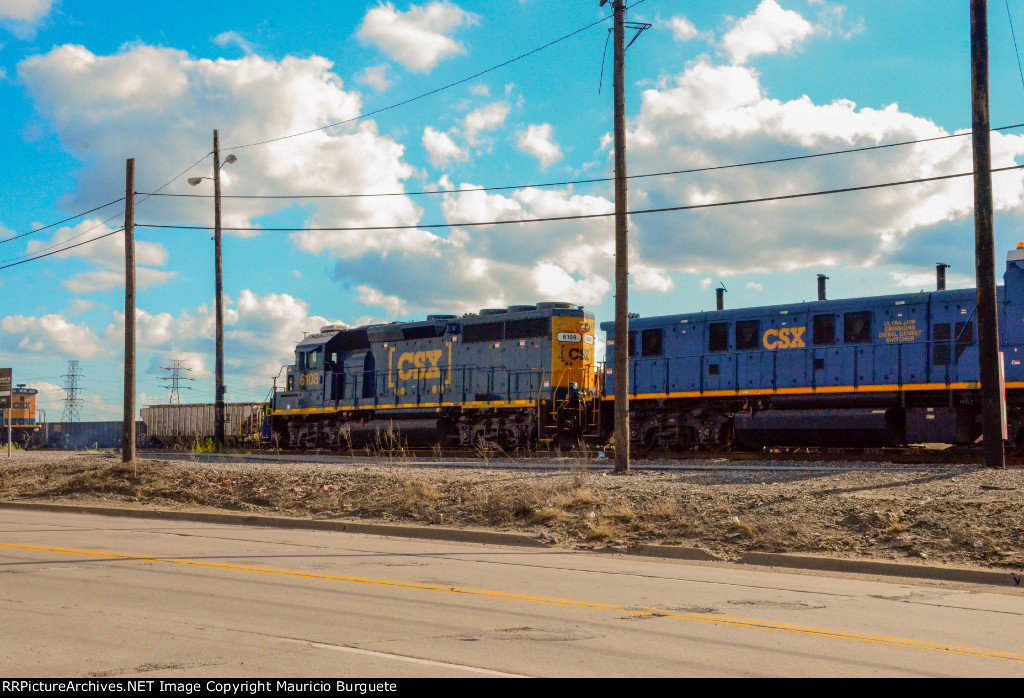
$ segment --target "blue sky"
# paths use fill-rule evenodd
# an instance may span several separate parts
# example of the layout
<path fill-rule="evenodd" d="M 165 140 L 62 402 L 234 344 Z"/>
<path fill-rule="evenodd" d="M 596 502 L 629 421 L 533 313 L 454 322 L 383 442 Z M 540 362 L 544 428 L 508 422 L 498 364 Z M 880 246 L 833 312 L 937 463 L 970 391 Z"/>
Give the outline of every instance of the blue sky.
<path fill-rule="evenodd" d="M 125 158 L 135 157 L 139 192 L 212 195 L 210 182 L 190 188 L 186 177 L 211 174 L 212 129 L 239 159 L 224 168 L 224 195 L 284 196 L 383 193 L 399 196 L 331 199 L 224 199 L 226 227 L 324 227 L 411 226 L 400 231 L 240 232 L 225 236 L 227 399 L 261 400 L 301 335 L 329 322 L 355 325 L 544 300 L 569 300 L 613 318 L 612 218 L 485 227 L 419 228 L 434 224 L 606 213 L 614 209 L 609 182 L 530 186 L 611 176 L 611 54 L 601 70 L 609 21 L 484 75 L 391 110 L 385 108 L 467 78 L 600 20 L 609 13 L 595 2 L 242 2 L 154 4 L 68 0 L 0 0 L 0 140 L 7 170 L 0 209 L 0 240 L 31 231 L 123 196 Z M 969 2 L 776 0 L 696 2 L 641 0 L 630 8 L 628 20 L 653 24 L 627 52 L 628 172 L 632 175 L 746 162 L 947 135 L 970 129 Z M 935 262 L 949 262 L 951 287 L 973 286 L 973 222 L 970 179 L 810 199 L 631 217 L 631 310 L 646 316 L 712 308 L 715 286 L 725 284 L 729 308 L 792 302 L 814 298 L 817 273 L 827 273 L 831 298 L 932 288 Z M 0 365 L 13 367 L 15 380 L 39 388 L 49 419 L 60 419 L 67 360 L 81 363 L 82 419 L 116 419 L 120 413 L 124 245 L 116 235 L 56 255 L 0 270 Z M 163 368 L 176 358 L 192 369 L 186 401 L 210 401 L 213 391 L 213 247 L 208 231 L 138 228 L 139 404 L 167 402 Z M 630 209 L 688 205 L 904 180 L 971 170 L 968 137 L 879 151 L 696 174 L 632 179 Z M 1008 19 L 1024 31 L 1024 0 L 990 3 L 992 124 L 1024 123 L 1024 93 Z M 0 266 L 118 229 L 121 207 L 115 206 L 0 245 Z M 1016 172 L 995 175 L 997 256 L 1023 238 L 1024 176 Z M 209 198 L 152 197 L 138 203 L 137 223 L 213 225 Z M 994 166 L 1020 163 L 1024 142 L 1019 129 L 993 136 Z M 374 115 L 313 133 L 251 146 L 380 110 Z M 493 186 L 514 187 L 498 191 L 450 191 Z"/>

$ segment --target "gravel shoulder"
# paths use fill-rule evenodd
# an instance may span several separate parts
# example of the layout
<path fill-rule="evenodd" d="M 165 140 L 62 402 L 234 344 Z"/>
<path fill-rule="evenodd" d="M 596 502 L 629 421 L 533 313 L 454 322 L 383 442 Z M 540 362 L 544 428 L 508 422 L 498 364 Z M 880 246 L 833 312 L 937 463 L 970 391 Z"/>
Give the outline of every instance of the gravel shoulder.
<path fill-rule="evenodd" d="M 658 544 L 697 547 L 729 560 L 750 551 L 794 553 L 1016 571 L 1024 569 L 1024 470 L 987 471 L 976 466 L 897 469 L 880 472 L 813 472 L 758 470 L 736 466 L 728 470 L 692 472 L 639 471 L 622 477 L 594 470 L 584 461 L 566 461 L 559 470 L 481 468 L 424 467 L 381 458 L 345 464 L 273 463 L 205 463 L 143 459 L 125 466 L 114 453 L 16 451 L 9 460 L 0 455 L 0 501 L 27 501 L 184 510 L 217 510 L 292 517 L 482 528 L 532 535 L 557 547 L 583 549 Z"/>

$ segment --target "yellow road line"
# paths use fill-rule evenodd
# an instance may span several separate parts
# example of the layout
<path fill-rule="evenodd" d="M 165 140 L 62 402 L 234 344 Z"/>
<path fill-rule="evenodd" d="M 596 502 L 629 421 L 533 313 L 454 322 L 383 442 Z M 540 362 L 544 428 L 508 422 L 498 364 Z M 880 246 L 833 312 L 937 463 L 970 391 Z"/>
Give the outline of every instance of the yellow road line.
<path fill-rule="evenodd" d="M 409 582 L 293 570 L 243 564 L 215 562 L 182 558 L 172 558 L 58 547 L 26 545 L 0 542 L 0 549 L 32 551 L 145 562 L 156 562 L 202 568 L 273 575 L 325 581 L 335 581 L 417 591 L 445 593 L 584 609 L 619 612 L 631 614 L 766 630 L 893 646 L 1024 663 L 1024 655 L 994 650 L 988 650 L 941 643 L 768 621 L 693 613 L 674 614 L 654 608 L 643 607 L 639 610 L 619 604 L 594 602 L 436 584 Z"/>

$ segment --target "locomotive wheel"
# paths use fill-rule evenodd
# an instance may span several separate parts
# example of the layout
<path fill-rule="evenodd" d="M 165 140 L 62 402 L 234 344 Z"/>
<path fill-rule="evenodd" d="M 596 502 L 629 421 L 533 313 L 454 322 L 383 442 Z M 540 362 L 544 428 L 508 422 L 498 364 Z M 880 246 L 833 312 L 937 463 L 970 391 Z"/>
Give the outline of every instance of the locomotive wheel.
<path fill-rule="evenodd" d="M 731 449 L 733 442 L 733 430 L 731 424 L 722 424 L 718 431 L 718 439 L 712 443 L 703 443 L 705 450 L 714 453 L 722 453 Z"/>
<path fill-rule="evenodd" d="M 652 429 L 648 431 L 640 442 L 632 446 L 634 454 L 641 457 L 651 452 L 655 447 L 657 443 L 657 438 L 656 431 Z"/>

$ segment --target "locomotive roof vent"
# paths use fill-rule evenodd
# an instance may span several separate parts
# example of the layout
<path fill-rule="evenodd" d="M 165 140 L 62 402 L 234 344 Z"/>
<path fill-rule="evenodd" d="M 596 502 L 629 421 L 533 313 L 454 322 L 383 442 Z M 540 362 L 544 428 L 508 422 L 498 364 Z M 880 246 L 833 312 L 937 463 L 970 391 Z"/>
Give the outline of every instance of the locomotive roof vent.
<path fill-rule="evenodd" d="M 508 312 L 523 312 L 532 311 L 537 309 L 537 305 L 509 305 L 508 308 Z"/>
<path fill-rule="evenodd" d="M 428 321 L 441 320 L 448 320 L 457 319 L 458 316 L 450 314 L 431 314 L 426 316 Z"/>
<path fill-rule="evenodd" d="M 558 309 L 575 309 L 577 304 L 566 302 L 539 302 L 537 305 L 537 309 L 541 310 Z"/>
<path fill-rule="evenodd" d="M 482 316 L 501 314 L 505 314 L 509 311 L 504 308 L 484 308 L 486 309 L 481 309 L 479 314 Z"/>
<path fill-rule="evenodd" d="M 343 331 L 350 328 L 348 326 L 342 325 L 328 325 L 320 328 L 319 333 L 326 333 Z"/>

